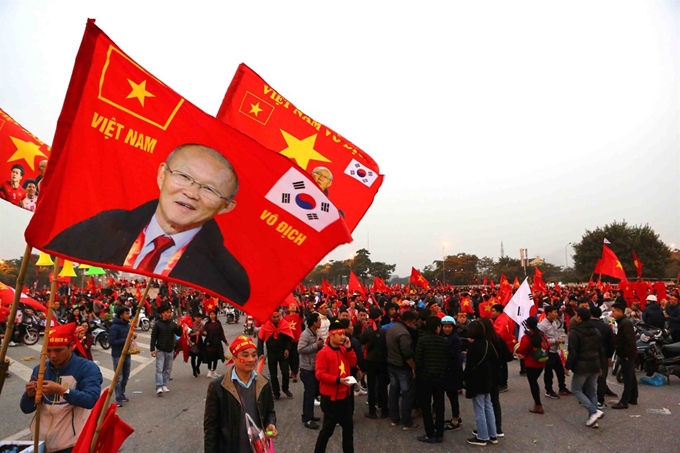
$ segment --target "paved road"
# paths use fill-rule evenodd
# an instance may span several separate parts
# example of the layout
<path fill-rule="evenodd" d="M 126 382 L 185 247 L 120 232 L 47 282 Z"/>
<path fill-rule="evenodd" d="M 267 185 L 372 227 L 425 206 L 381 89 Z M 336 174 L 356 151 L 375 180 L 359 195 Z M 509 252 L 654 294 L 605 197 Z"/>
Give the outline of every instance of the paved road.
<path fill-rule="evenodd" d="M 677 453 L 680 449 L 676 432 L 680 422 L 680 380 L 672 377 L 670 385 L 659 388 L 640 386 L 640 406 L 623 411 L 605 410 L 606 414 L 597 430 L 584 427 L 586 413 L 571 396 L 556 400 L 543 399 L 546 415 L 529 414 L 528 409 L 532 403 L 526 379 L 518 375 L 518 363 L 510 363 L 510 391 L 501 395 L 504 418 L 503 428 L 507 436 L 498 445 L 485 448 L 511 452 L 634 452 Z M 149 334 L 140 332 L 139 344 L 144 351 L 133 358 L 132 374 L 127 393 L 132 401 L 118 411 L 120 416 L 136 429 L 121 451 L 130 452 L 202 452 L 202 421 L 207 381 L 206 377 L 192 378 L 190 365 L 176 360 L 169 393 L 160 398 L 154 394 L 154 367 L 148 351 Z M 482 448 L 468 445 L 465 441 L 474 425 L 471 401 L 461 397 L 461 412 L 464 430 L 445 433 L 444 444 L 428 445 L 417 442 L 414 437 L 419 434 L 391 427 L 388 420 L 369 420 L 364 418 L 365 396 L 356 399 L 355 428 L 355 447 L 357 452 L 448 452 L 458 450 L 472 451 Z M 0 438 L 30 438 L 27 430 L 31 417 L 21 413 L 18 407 L 19 399 L 31 369 L 38 363 L 40 343 L 33 347 L 21 346 L 9 349 L 13 377 L 7 380 L 0 401 Z M 300 423 L 302 383 L 295 383 L 290 385 L 295 398 L 276 402 L 280 438 L 275 442 L 277 453 L 312 451 L 318 431 L 307 430 Z M 105 385 L 109 384 L 113 371 L 109 352 L 96 347 L 93 354 L 103 371 Z M 329 453 L 341 453 L 339 427 L 327 448 Z M 229 340 L 241 332 L 239 325 L 224 326 Z M 610 381 L 610 387 L 618 393 L 622 389 L 619 384 Z M 666 415 L 654 413 L 665 408 L 671 413 Z"/>

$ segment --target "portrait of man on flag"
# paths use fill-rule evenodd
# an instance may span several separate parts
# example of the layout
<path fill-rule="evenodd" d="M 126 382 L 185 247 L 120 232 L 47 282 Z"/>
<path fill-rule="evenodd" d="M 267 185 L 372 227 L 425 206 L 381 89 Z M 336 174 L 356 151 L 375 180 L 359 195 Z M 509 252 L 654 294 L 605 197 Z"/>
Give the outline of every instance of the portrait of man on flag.
<path fill-rule="evenodd" d="M 195 144 L 183 144 L 176 148 L 159 167 L 156 178 L 160 193 L 158 198 L 147 202 L 132 210 L 117 209 L 104 211 L 67 229 L 58 235 L 47 245 L 48 249 L 95 262 L 115 265 L 195 282 L 220 294 L 241 305 L 248 300 L 250 292 L 249 280 L 244 268 L 223 245 L 224 239 L 213 217 L 231 212 L 236 206 L 235 198 L 239 185 L 238 177 L 231 163 L 219 152 L 206 146 Z M 85 237 L 89 240 L 78 240 Z"/>

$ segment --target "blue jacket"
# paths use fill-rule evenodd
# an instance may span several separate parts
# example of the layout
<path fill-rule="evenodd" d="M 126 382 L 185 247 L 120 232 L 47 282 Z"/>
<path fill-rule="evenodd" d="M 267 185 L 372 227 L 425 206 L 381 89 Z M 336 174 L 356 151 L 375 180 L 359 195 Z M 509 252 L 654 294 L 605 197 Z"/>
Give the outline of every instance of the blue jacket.
<path fill-rule="evenodd" d="M 130 323 L 122 320 L 116 316 L 113 320 L 112 325 L 108 332 L 109 338 L 109 343 L 111 347 L 111 356 L 114 358 L 120 357 L 130 328 Z"/>

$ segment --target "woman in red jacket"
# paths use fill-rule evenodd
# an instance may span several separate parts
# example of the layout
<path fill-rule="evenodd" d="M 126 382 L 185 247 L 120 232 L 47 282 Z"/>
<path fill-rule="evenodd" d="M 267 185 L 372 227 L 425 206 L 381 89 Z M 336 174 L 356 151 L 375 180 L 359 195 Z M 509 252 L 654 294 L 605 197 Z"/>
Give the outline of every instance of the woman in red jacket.
<path fill-rule="evenodd" d="M 526 327 L 525 334 L 522 338 L 516 353 L 517 357 L 525 360 L 526 374 L 534 401 L 534 407 L 528 410 L 533 413 L 540 414 L 544 413 L 540 397 L 540 389 L 538 380 L 544 369 L 548 356 L 549 344 L 543 333 L 538 327 L 538 322 L 536 318 L 530 316 L 524 323 Z"/>

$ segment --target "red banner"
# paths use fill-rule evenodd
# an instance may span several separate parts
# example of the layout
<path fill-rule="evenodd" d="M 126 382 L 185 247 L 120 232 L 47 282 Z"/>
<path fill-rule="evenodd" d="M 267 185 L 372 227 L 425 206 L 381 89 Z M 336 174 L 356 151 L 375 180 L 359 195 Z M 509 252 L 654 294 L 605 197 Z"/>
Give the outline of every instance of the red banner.
<path fill-rule="evenodd" d="M 603 245 L 603 251 L 601 259 L 600 270 L 601 274 L 610 276 L 622 280 L 627 280 L 626 275 L 622 265 L 616 255 L 607 245 Z"/>
<path fill-rule="evenodd" d="M 45 172 L 50 151 L 50 147 L 29 132 L 0 108 L 0 198 L 30 211 L 35 211 L 42 180 Z"/>
<path fill-rule="evenodd" d="M 258 143 L 201 111 L 139 65 L 112 42 L 91 20 L 88 22 L 54 139 L 50 168 L 44 181 L 45 194 L 25 233 L 29 245 L 74 261 L 157 277 L 195 287 L 238 306 L 262 321 L 268 318 L 272 311 L 328 252 L 352 239 L 338 211 L 309 176 L 296 168 L 288 159 L 271 152 Z M 271 269 L 278 269 L 277 279 L 271 279 Z"/>
<path fill-rule="evenodd" d="M 289 158 L 310 175 L 343 215 L 350 231 L 354 230 L 370 206 L 383 181 L 378 165 L 370 156 L 333 130 L 304 114 L 275 90 L 248 66 L 241 64 L 237 70 L 217 115 L 218 119 L 230 125 L 273 151 Z"/>

